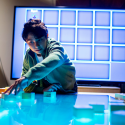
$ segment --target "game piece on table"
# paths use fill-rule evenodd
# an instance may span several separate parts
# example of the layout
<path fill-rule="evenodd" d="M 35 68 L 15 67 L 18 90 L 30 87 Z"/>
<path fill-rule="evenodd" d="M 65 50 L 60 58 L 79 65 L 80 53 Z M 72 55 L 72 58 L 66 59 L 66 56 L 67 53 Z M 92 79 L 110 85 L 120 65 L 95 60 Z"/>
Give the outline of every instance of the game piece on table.
<path fill-rule="evenodd" d="M 4 99 L 5 97 L 5 95 L 2 91 L 1 96 L 1 98 Z"/>
<path fill-rule="evenodd" d="M 125 125 L 125 110 L 121 110 L 117 111 L 113 111 L 110 115 L 111 121 L 110 119 L 111 123 L 111 124 L 116 125 Z"/>
<path fill-rule="evenodd" d="M 118 99 L 119 95 L 119 93 L 115 93 L 115 98 Z"/>
<path fill-rule="evenodd" d="M 125 94 L 121 93 L 119 96 L 119 99 L 122 100 L 123 100 L 123 95 Z"/>
<path fill-rule="evenodd" d="M 5 88 L 0 88 L 0 93 L 1 95 L 4 91 L 5 93 Z"/>
<path fill-rule="evenodd" d="M 125 102 L 125 94 L 121 93 L 119 96 L 120 101 L 121 100 L 124 100 Z"/>
<path fill-rule="evenodd" d="M 125 110 L 125 104 L 123 103 L 111 103 L 109 104 L 110 108 L 110 112 L 115 111 L 121 110 Z"/>
<path fill-rule="evenodd" d="M 44 97 L 47 97 L 56 98 L 56 92 L 51 92 L 45 91 L 43 94 Z"/>
<path fill-rule="evenodd" d="M 43 93 L 43 102 L 46 103 L 55 103 L 56 101 L 56 92 L 47 92 L 47 91 Z"/>
<path fill-rule="evenodd" d="M 4 99 L 6 101 L 15 101 L 16 99 L 15 95 L 9 95 L 2 93 L 2 99 Z"/>
<path fill-rule="evenodd" d="M 5 92 L 8 88 L 10 87 L 5 87 Z"/>
<path fill-rule="evenodd" d="M 74 117 L 79 119 L 82 118 L 87 118 L 92 119 L 94 116 L 94 111 L 92 106 L 75 106 L 77 105 L 73 106 L 73 115 Z"/>
<path fill-rule="evenodd" d="M 94 113 L 104 113 L 105 107 L 105 105 L 104 104 L 94 103 L 90 103 L 92 104 L 88 104 L 93 107 Z"/>
<path fill-rule="evenodd" d="M 125 101 L 123 100 L 119 100 L 115 98 L 110 96 L 110 98 L 109 102 L 112 103 L 123 103 Z"/>
<path fill-rule="evenodd" d="M 28 99 L 35 100 L 35 93 L 22 93 L 22 99 Z"/>
<path fill-rule="evenodd" d="M 115 98 L 117 99 L 121 99 L 122 95 L 121 97 L 121 93 L 115 93 Z"/>
<path fill-rule="evenodd" d="M 125 95 L 124 93 L 123 97 L 122 97 L 125 102 Z"/>

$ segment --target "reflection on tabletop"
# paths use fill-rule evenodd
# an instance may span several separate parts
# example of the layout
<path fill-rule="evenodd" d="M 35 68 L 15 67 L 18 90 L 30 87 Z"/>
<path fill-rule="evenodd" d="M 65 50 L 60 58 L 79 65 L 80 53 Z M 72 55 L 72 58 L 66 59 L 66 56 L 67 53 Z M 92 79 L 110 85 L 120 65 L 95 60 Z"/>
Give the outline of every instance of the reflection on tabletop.
<path fill-rule="evenodd" d="M 113 112 L 115 111 L 110 112 L 110 105 L 114 104 L 115 103 L 120 104 L 124 102 L 122 101 L 116 100 L 115 98 L 108 96 L 110 95 L 89 94 L 77 94 L 59 95 L 57 94 L 54 98 L 48 97 L 44 97 L 44 95 L 42 94 L 36 94 L 34 99 L 21 99 L 19 95 L 17 95 L 15 100 L 11 100 L 7 101 L 3 99 L 0 99 L 0 124 L 11 125 L 35 125 L 33 124 L 40 125 L 90 125 L 115 125 L 115 123 L 122 125 L 116 119 L 116 121 L 113 120 L 116 116 L 120 118 L 119 113 L 123 113 L 123 117 L 125 116 L 124 111 L 120 112 Z M 121 123 L 125 121 L 121 120 L 122 121 Z"/>

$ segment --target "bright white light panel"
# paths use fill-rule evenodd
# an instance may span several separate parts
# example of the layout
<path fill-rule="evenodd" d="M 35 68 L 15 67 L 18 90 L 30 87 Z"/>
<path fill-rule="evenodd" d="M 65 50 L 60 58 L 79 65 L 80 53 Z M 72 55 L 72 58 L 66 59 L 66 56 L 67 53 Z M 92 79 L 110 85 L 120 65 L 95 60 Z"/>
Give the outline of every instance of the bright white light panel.
<path fill-rule="evenodd" d="M 49 37 L 51 38 L 55 38 L 56 40 L 61 42 L 68 54 L 70 58 L 73 62 L 76 68 L 76 74 L 77 80 L 89 80 L 112 81 L 125 81 L 125 70 L 123 70 L 125 66 L 125 11 L 123 10 L 118 10 L 88 9 L 75 9 L 53 8 L 29 8 L 27 9 L 26 10 L 26 21 L 31 18 L 34 18 L 41 19 L 45 24 L 48 28 Z"/>

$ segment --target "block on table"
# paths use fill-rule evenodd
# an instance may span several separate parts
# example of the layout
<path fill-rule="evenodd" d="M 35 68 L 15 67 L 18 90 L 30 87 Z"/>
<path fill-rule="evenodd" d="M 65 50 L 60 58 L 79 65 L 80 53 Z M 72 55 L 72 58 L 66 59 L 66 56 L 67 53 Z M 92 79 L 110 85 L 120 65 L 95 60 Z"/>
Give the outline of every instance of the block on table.
<path fill-rule="evenodd" d="M 123 98 L 124 94 L 122 92 L 119 96 L 119 99 L 122 100 L 123 100 Z"/>
<path fill-rule="evenodd" d="M 119 97 L 120 93 L 115 93 L 115 98 L 118 99 L 119 99 Z"/>
<path fill-rule="evenodd" d="M 123 100 L 119 100 L 115 98 L 110 96 L 110 98 L 109 102 L 112 103 L 123 103 L 125 101 Z"/>
<path fill-rule="evenodd" d="M 94 111 L 92 106 L 82 106 L 78 105 L 80 106 L 73 106 L 73 115 L 74 117 L 79 119 L 82 118 L 87 118 L 92 119 L 94 116 Z"/>
<path fill-rule="evenodd" d="M 47 92 L 47 91 L 43 93 L 43 97 L 47 97 L 56 98 L 56 92 Z"/>
<path fill-rule="evenodd" d="M 6 101 L 15 101 L 16 99 L 15 95 L 11 95 L 3 94 L 2 92 L 2 99 L 4 99 Z"/>
<path fill-rule="evenodd" d="M 94 103 L 90 103 L 92 104 L 88 104 L 93 107 L 94 113 L 104 113 L 105 107 L 105 105 L 104 104 Z"/>
<path fill-rule="evenodd" d="M 123 97 L 122 97 L 125 102 L 125 95 L 124 93 Z"/>
<path fill-rule="evenodd" d="M 125 94 L 121 93 L 119 97 L 120 100 L 124 100 L 125 102 Z"/>
<path fill-rule="evenodd" d="M 114 111 L 109 115 L 111 115 L 110 119 L 111 117 L 111 124 L 116 125 L 125 125 L 125 110 L 122 110 L 118 111 Z"/>
<path fill-rule="evenodd" d="M 115 98 L 121 100 L 122 100 L 122 98 L 124 94 L 122 93 L 115 93 Z"/>
<path fill-rule="evenodd" d="M 125 103 L 111 103 L 109 104 L 110 108 L 110 112 L 115 111 L 121 110 L 125 110 Z"/>
<path fill-rule="evenodd" d="M 1 95 L 4 91 L 5 93 L 5 88 L 0 88 L 0 93 Z"/>
<path fill-rule="evenodd" d="M 28 99 L 35 100 L 35 93 L 22 93 L 22 99 Z"/>
<path fill-rule="evenodd" d="M 5 98 L 5 94 L 3 93 L 1 93 L 1 98 L 4 99 Z"/>
<path fill-rule="evenodd" d="M 46 103 L 55 103 L 56 101 L 56 92 L 51 92 L 45 91 L 43 94 L 43 102 Z"/>
<path fill-rule="evenodd" d="M 10 87 L 5 87 L 5 92 L 8 88 Z"/>

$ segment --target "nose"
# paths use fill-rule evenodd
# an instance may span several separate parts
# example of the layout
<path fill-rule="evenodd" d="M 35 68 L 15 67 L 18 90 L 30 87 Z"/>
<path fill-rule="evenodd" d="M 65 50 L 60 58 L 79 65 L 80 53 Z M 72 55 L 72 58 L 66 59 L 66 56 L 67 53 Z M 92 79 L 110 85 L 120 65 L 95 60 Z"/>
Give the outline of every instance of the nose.
<path fill-rule="evenodd" d="M 39 45 L 39 43 L 35 41 L 34 42 L 35 47 L 38 47 Z"/>

